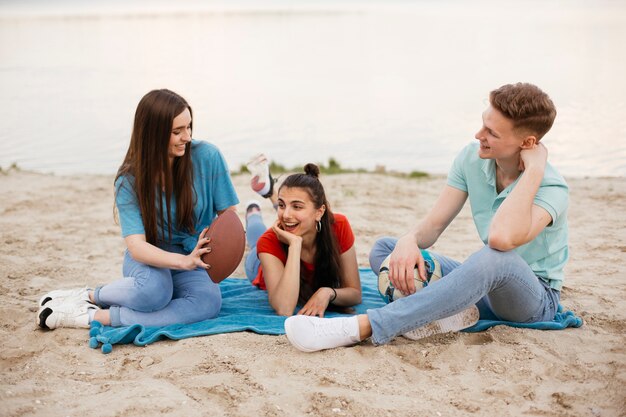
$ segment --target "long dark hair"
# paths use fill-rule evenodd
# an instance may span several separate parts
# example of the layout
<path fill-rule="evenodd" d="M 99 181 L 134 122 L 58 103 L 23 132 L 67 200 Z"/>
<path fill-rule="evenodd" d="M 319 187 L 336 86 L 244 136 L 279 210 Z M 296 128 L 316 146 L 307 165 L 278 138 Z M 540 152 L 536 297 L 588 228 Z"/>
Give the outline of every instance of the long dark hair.
<path fill-rule="evenodd" d="M 134 189 L 136 193 L 143 222 L 147 242 L 157 245 L 158 241 L 158 229 L 161 228 L 161 234 L 166 240 L 165 225 L 165 217 L 168 225 L 167 236 L 171 240 L 172 223 L 171 214 L 171 198 L 173 193 L 176 203 L 176 226 L 193 234 L 195 221 L 193 209 L 194 196 L 193 185 L 193 169 L 191 157 L 191 142 L 187 143 L 184 156 L 174 158 L 171 170 L 168 161 L 168 150 L 172 128 L 173 120 L 187 108 L 192 116 L 192 110 L 186 100 L 179 95 L 167 89 L 149 91 L 139 102 L 136 110 L 130 144 L 124 160 L 117 173 L 115 180 L 122 176 L 130 175 L 134 177 Z M 165 197 L 165 207 L 163 207 L 163 197 Z"/>
<path fill-rule="evenodd" d="M 304 166 L 304 173 L 293 174 L 287 177 L 280 186 L 279 191 L 284 187 L 293 188 L 298 188 L 306 191 L 318 210 L 323 204 L 326 208 L 321 220 L 321 229 L 316 235 L 315 243 L 316 245 L 316 252 L 314 260 L 314 278 L 312 291 L 314 292 L 321 287 L 339 288 L 341 279 L 340 256 L 338 241 L 332 227 L 335 221 L 329 202 L 326 198 L 324 189 L 319 179 L 319 169 L 317 165 L 309 163 Z"/>

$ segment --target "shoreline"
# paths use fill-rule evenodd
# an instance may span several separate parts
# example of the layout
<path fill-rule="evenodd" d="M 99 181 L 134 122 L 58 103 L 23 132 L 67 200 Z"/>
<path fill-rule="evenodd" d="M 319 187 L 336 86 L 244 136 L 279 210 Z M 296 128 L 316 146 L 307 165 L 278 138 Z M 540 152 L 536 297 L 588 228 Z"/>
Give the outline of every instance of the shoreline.
<path fill-rule="evenodd" d="M 386 346 L 374 347 L 368 340 L 354 347 L 309 354 L 297 352 L 284 337 L 243 332 L 154 343 L 142 348 L 130 345 L 117 346 L 109 356 L 89 348 L 87 329 L 37 330 L 35 322 L 37 298 L 48 290 L 86 285 L 90 287 L 119 278 L 124 247 L 118 226 L 113 222 L 113 175 L 57 175 L 18 170 L 0 174 L 0 261 L 1 267 L 0 366 L 0 415 L 14 416 L 80 415 L 105 416 L 181 415 L 278 416 L 304 415 L 327 416 L 407 416 L 424 415 L 465 416 L 469 415 L 614 416 L 626 414 L 626 398 L 622 388 L 626 382 L 626 218 L 626 177 L 566 178 L 570 186 L 570 255 L 561 302 L 585 320 L 583 328 L 558 331 L 518 329 L 499 326 L 481 333 L 440 335 L 414 342 L 401 337 Z M 379 236 L 402 234 L 429 209 L 445 183 L 445 176 L 430 177 L 415 181 L 388 175 L 353 173 L 321 176 L 333 210 L 346 214 L 354 230 L 359 266 L 368 266 L 368 251 Z M 462 260 L 481 246 L 467 204 L 432 249 Z M 261 198 L 250 190 L 247 174 L 232 177 L 241 202 L 237 210 L 242 219 L 245 201 Z M 268 226 L 275 216 L 269 202 L 262 201 L 263 218 Z M 244 277 L 242 264 L 232 276 Z"/>
<path fill-rule="evenodd" d="M 409 180 L 430 179 L 446 178 L 448 173 L 435 173 L 426 171 L 414 170 L 407 172 L 403 171 L 389 170 L 383 165 L 377 167 L 371 170 L 364 168 L 341 168 L 336 172 L 323 171 L 320 166 L 324 163 L 315 162 L 320 168 L 320 177 L 332 176 L 346 174 L 361 174 L 390 176 Z M 73 177 L 78 176 L 82 177 L 86 176 L 91 177 L 113 177 L 115 173 L 93 173 L 83 172 L 59 173 L 48 171 L 39 171 L 31 169 L 26 169 L 21 167 L 14 162 L 7 167 L 0 166 L 0 175 L 8 175 L 12 173 L 27 173 L 37 175 L 61 177 Z M 564 175 L 565 180 L 569 183 L 570 181 L 589 180 L 613 180 L 626 179 L 626 175 Z M 280 175 L 302 172 L 303 165 L 289 168 L 282 164 L 276 164 L 281 167 L 276 173 Z M 231 177 L 244 176 L 249 175 L 249 171 L 242 169 L 246 164 L 242 164 L 237 171 L 231 169 L 230 173 Z"/>

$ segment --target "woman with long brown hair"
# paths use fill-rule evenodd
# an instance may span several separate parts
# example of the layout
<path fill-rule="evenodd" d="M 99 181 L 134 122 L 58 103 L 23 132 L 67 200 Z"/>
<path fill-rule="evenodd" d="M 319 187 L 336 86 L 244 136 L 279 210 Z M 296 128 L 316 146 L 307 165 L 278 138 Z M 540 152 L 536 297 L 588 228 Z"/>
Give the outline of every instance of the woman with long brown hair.
<path fill-rule="evenodd" d="M 266 230 L 261 219 L 259 203 L 249 204 L 247 210 L 247 237 L 251 250 L 246 260 L 246 273 L 253 284 L 267 291 L 270 304 L 279 315 L 291 316 L 296 310 L 296 306 L 300 304 L 297 314 L 323 317 L 328 307 L 341 308 L 352 306 L 361 302 L 361 289 L 354 243 L 354 235 L 348 220 L 344 215 L 332 212 L 323 187 L 319 179 L 319 168 L 313 164 L 307 164 L 304 168 L 304 173 L 293 174 L 287 177 L 276 191 L 267 166 L 264 182 L 253 177 L 252 186 L 255 191 L 272 201 L 277 210 L 277 221 L 261 235 L 259 231 Z M 270 185 L 264 190 L 254 185 L 263 183 Z"/>
<path fill-rule="evenodd" d="M 105 325 L 118 326 L 137 324 L 153 326 L 195 322 L 215 317 L 221 308 L 221 296 L 219 288 L 209 278 L 206 271 L 208 267 L 200 257 L 208 252 L 206 231 L 216 216 L 234 207 L 238 202 L 225 160 L 217 148 L 212 144 L 192 139 L 192 109 L 184 98 L 168 89 L 150 91 L 138 104 L 129 148 L 115 179 L 115 203 L 127 249 L 124 256 L 122 279 L 96 288 L 52 291 L 41 298 L 37 319 L 40 327 L 50 329 L 61 327 L 88 327 L 93 319 Z"/>

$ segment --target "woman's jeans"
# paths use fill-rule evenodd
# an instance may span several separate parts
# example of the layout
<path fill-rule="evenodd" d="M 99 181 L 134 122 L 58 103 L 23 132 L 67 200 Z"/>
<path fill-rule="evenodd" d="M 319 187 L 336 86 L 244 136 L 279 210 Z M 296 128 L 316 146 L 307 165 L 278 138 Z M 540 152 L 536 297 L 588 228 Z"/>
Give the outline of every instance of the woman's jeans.
<path fill-rule="evenodd" d="M 253 213 L 248 216 L 246 222 L 246 238 L 250 250 L 245 260 L 245 270 L 247 278 L 252 282 L 256 278 L 260 264 L 257 254 L 256 245 L 258 240 L 263 233 L 267 230 L 265 224 L 264 226 L 262 215 L 260 213 Z"/>
<path fill-rule="evenodd" d="M 411 295 L 397 300 L 379 309 L 368 309 L 367 313 L 372 329 L 372 340 L 374 344 L 384 344 L 399 335 L 429 323 L 458 313 L 474 305 L 478 306 L 481 319 L 502 320 L 527 323 L 552 320 L 556 313 L 560 297 L 560 292 L 551 288 L 542 280 L 537 277 L 525 261 L 513 251 L 501 252 L 485 246 L 462 263 L 432 252 L 431 256 L 440 263 L 443 277 Z M 378 272 L 383 261 L 393 250 L 397 242 L 395 238 L 386 237 L 378 240 L 370 253 L 370 264 L 373 271 Z"/>
<path fill-rule="evenodd" d="M 123 268 L 123 278 L 95 289 L 94 296 L 97 305 L 104 308 L 109 308 L 111 323 L 114 327 L 138 324 L 146 326 L 164 326 L 172 324 L 187 324 L 217 317 L 221 307 L 221 293 L 219 287 L 209 277 L 206 271 L 200 268 L 188 271 L 154 267 L 135 261 L 127 250 L 124 255 Z M 161 248 L 170 252 L 184 253 L 181 246 L 168 245 Z"/>

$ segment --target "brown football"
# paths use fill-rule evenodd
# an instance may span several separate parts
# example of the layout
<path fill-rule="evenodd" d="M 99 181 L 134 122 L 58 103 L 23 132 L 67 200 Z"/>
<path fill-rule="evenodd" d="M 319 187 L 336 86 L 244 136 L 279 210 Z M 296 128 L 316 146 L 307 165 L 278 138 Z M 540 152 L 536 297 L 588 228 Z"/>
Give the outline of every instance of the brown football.
<path fill-rule="evenodd" d="M 206 271 L 213 282 L 219 283 L 230 275 L 238 266 L 243 256 L 245 247 L 245 232 L 242 224 L 237 214 L 232 210 L 227 210 L 216 218 L 212 223 L 206 235 L 210 240 L 205 246 L 212 250 L 202 256 L 202 261 L 211 267 Z"/>

